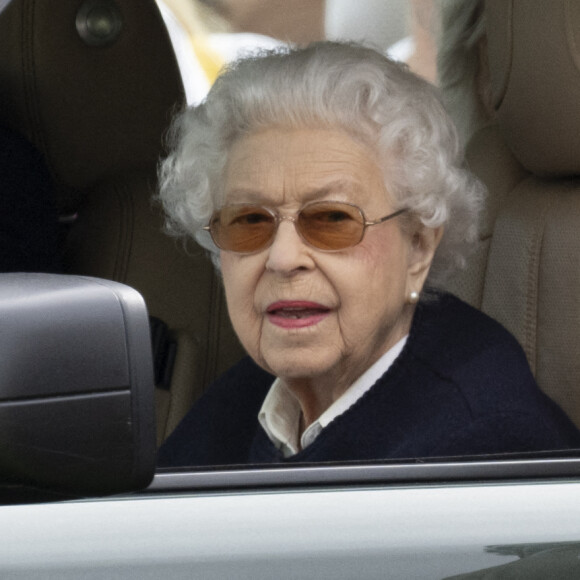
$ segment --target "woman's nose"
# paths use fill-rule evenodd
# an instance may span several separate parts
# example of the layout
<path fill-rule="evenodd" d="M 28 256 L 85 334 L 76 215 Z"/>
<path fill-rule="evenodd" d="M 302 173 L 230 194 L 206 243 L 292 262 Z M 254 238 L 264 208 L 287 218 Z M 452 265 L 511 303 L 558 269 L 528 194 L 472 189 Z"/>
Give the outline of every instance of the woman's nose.
<path fill-rule="evenodd" d="M 266 264 L 266 268 L 271 271 L 286 274 L 290 274 L 296 271 L 310 268 L 313 264 L 310 254 L 309 248 L 302 239 L 297 231 L 295 221 L 284 217 L 280 222 L 271 245 L 268 249 L 268 258 Z"/>

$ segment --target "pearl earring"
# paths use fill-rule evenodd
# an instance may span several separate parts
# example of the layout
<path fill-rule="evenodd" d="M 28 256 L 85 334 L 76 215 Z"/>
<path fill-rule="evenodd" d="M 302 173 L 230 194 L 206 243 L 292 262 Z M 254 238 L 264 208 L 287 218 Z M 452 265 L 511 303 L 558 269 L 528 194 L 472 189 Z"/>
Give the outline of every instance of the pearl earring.
<path fill-rule="evenodd" d="M 409 293 L 409 301 L 412 305 L 413 304 L 417 303 L 419 299 L 419 295 L 417 292 L 413 291 Z"/>

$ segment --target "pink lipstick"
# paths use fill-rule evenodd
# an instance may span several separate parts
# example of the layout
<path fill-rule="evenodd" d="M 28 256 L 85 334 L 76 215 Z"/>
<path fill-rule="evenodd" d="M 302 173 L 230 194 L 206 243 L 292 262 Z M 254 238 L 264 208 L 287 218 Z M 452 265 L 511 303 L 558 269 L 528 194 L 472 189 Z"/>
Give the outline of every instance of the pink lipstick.
<path fill-rule="evenodd" d="M 303 328 L 315 325 L 328 316 L 330 309 L 327 307 L 318 303 L 307 301 L 277 301 L 268 306 L 266 313 L 268 320 L 273 324 L 282 328 L 291 329 Z"/>

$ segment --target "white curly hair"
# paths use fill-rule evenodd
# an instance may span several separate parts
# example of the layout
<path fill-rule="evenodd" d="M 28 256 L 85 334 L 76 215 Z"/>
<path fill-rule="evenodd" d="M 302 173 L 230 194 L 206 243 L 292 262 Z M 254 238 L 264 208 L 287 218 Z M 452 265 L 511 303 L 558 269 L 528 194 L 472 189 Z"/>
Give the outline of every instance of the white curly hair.
<path fill-rule="evenodd" d="M 230 147 L 240 136 L 270 127 L 339 129 L 377 150 L 388 191 L 393 195 L 398 206 L 411 208 L 409 213 L 428 227 L 444 226 L 444 234 L 433 263 L 428 281 L 431 286 L 439 285 L 449 271 L 464 264 L 466 255 L 477 234 L 477 224 L 483 197 L 483 185 L 465 169 L 456 131 L 442 105 L 436 88 L 414 74 L 404 65 L 393 61 L 373 49 L 352 43 L 320 42 L 304 48 L 286 48 L 263 52 L 235 61 L 218 78 L 204 102 L 177 115 L 169 132 L 170 152 L 159 167 L 160 198 L 167 216 L 167 228 L 172 234 L 192 236 L 213 254 L 214 262 L 219 266 L 219 252 L 203 228 L 215 210 L 224 203 L 222 179 Z"/>

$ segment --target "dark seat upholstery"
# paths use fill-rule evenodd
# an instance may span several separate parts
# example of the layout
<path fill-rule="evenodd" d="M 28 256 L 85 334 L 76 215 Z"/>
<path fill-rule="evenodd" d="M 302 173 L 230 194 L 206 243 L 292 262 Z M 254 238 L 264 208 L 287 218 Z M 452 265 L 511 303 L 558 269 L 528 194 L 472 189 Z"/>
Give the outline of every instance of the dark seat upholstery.
<path fill-rule="evenodd" d="M 178 347 L 169 390 L 157 390 L 159 440 L 165 438 L 206 385 L 242 353 L 228 321 L 220 283 L 207 257 L 197 249 L 186 250 L 162 232 L 163 217 L 151 201 L 156 189 L 156 167 L 163 150 L 163 138 L 173 112 L 184 103 L 183 89 L 169 38 L 154 0 L 61 0 L 54 2 L 15 0 L 0 14 L 0 123 L 28 139 L 42 154 L 55 188 L 57 209 L 61 216 L 78 215 L 62 248 L 63 271 L 112 279 L 135 287 L 145 298 L 150 314 L 164 322 Z M 107 23 L 120 24 L 117 34 Z M 106 20 L 111 14 L 119 16 L 117 20 Z"/>
<path fill-rule="evenodd" d="M 60 268 L 58 245 L 58 218 L 52 181 L 43 157 L 35 147 L 21 135 L 0 125 L 0 272 L 58 272 Z"/>

